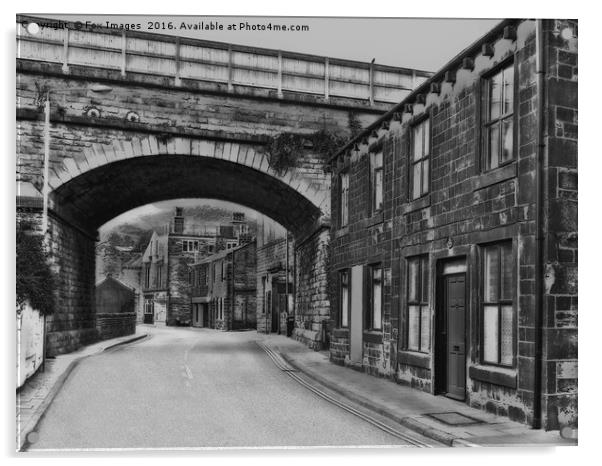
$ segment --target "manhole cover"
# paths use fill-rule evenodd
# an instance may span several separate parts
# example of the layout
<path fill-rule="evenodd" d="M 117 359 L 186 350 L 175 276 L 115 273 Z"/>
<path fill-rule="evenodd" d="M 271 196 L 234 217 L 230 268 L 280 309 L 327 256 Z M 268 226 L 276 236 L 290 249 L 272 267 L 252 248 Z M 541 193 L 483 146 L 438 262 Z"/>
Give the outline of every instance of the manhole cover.
<path fill-rule="evenodd" d="M 428 416 L 433 418 L 436 420 L 448 425 L 455 426 L 460 426 L 478 424 L 483 423 L 483 421 L 464 415 L 458 412 L 448 412 L 444 413 L 440 413 L 428 414 Z"/>

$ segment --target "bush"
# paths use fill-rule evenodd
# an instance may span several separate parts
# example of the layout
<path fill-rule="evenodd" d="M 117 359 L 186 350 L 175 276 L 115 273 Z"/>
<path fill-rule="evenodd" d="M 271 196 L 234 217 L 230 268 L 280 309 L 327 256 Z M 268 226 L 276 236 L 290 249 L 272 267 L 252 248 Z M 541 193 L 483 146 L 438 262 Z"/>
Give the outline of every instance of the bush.
<path fill-rule="evenodd" d="M 55 307 L 55 297 L 54 293 L 56 281 L 55 276 L 49 265 L 49 258 L 43 243 L 43 236 L 35 233 L 31 225 L 23 222 L 18 222 L 16 234 L 16 302 L 18 310 L 22 309 L 26 301 L 34 309 L 38 310 L 43 315 L 53 314 Z"/>
<path fill-rule="evenodd" d="M 277 173 L 282 174 L 289 168 L 293 168 L 297 166 L 297 161 L 302 155 L 304 150 L 308 148 L 317 156 L 326 161 L 332 155 L 346 142 L 347 138 L 345 135 L 339 135 L 326 130 L 321 130 L 309 135 L 303 135 L 291 133 L 282 133 L 272 139 L 267 148 L 267 152 L 269 164 Z"/>

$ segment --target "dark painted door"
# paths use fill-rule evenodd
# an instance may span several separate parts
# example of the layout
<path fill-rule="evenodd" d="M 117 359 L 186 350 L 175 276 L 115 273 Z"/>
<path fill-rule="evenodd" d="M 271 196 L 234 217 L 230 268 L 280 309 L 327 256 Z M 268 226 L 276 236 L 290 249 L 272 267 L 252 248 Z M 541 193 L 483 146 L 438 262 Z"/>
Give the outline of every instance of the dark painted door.
<path fill-rule="evenodd" d="M 280 309 L 281 303 L 280 294 L 276 291 L 278 291 L 276 286 L 275 289 L 276 294 L 272 298 L 272 307 L 271 330 L 272 333 L 279 333 L 279 329 Z"/>
<path fill-rule="evenodd" d="M 201 304 L 201 306 L 203 314 L 203 325 L 204 327 L 208 327 L 209 325 L 209 304 L 207 303 L 203 303 L 205 304 Z"/>
<path fill-rule="evenodd" d="M 447 335 L 446 386 L 447 396 L 460 400 L 465 400 L 466 367 L 465 316 L 466 299 L 465 274 L 458 274 L 454 275 L 445 276 L 445 307 L 447 326 L 446 331 Z"/>
<path fill-rule="evenodd" d="M 154 322 L 154 303 L 152 299 L 150 298 L 145 298 L 144 311 L 144 323 L 149 324 L 153 324 Z"/>

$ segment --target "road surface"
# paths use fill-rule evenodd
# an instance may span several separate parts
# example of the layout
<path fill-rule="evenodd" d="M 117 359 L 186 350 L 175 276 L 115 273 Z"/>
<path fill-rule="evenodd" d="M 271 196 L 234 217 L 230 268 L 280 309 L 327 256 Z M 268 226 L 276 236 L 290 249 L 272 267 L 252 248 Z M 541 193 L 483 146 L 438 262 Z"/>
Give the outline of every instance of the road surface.
<path fill-rule="evenodd" d="M 49 408 L 38 427 L 38 439 L 27 450 L 53 449 L 166 448 L 238 447 L 408 445 L 404 441 L 381 430 L 312 393 L 279 369 L 256 343 L 258 336 L 255 332 L 220 332 L 208 329 L 178 328 L 156 328 L 149 338 L 82 360 L 75 368 Z"/>

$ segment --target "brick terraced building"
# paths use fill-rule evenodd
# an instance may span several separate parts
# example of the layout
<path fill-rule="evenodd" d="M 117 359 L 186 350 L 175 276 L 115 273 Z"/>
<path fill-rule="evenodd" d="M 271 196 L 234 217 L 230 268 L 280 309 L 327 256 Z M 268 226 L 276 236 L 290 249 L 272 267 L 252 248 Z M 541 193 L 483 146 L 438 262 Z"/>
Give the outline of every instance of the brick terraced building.
<path fill-rule="evenodd" d="M 505 20 L 457 57 L 332 157 L 332 227 L 329 269 L 332 311 L 330 355 L 333 362 L 358 368 L 435 395 L 441 395 L 538 428 L 553 429 L 577 422 L 577 26 L 576 20 Z"/>

